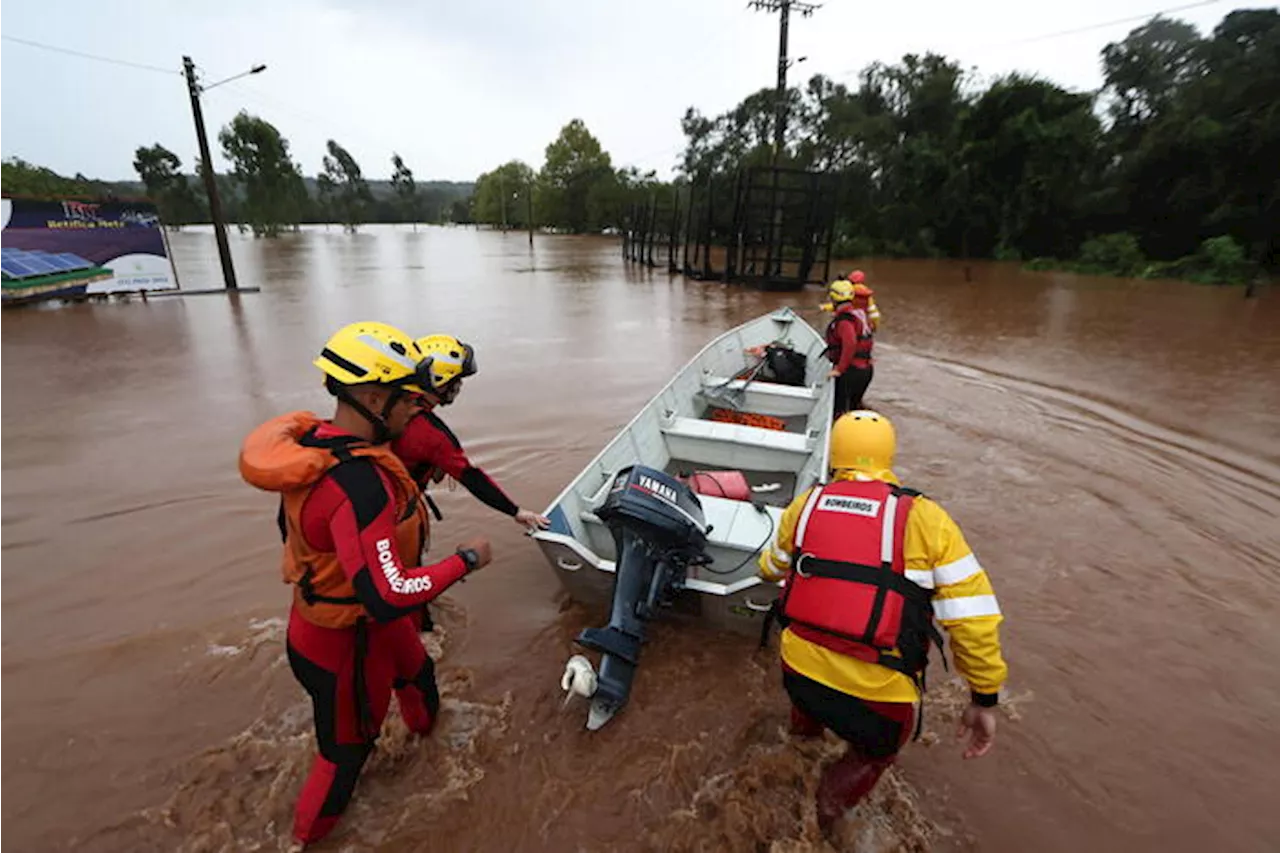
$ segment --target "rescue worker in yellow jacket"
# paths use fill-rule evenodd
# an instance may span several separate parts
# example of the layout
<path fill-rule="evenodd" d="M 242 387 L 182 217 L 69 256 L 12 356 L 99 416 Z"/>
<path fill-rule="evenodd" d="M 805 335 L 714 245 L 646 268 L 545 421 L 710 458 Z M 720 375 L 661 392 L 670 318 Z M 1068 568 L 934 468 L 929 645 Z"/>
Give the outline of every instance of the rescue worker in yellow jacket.
<path fill-rule="evenodd" d="M 845 755 L 825 768 L 817 791 L 819 825 L 828 833 L 837 819 L 869 793 L 915 729 L 929 643 L 942 644 L 933 619 L 949 633 L 954 664 L 971 689 L 971 702 L 960 718 L 957 738 L 970 737 L 964 758 L 984 757 L 994 744 L 998 695 L 1007 675 L 997 630 L 1002 618 L 990 581 L 955 522 L 935 501 L 901 485 L 892 470 L 897 438 L 889 419 L 877 413 L 860 409 L 841 416 L 833 425 L 830 442 L 831 481 L 800 494 L 784 511 L 774 544 L 760 556 L 760 573 L 766 580 L 787 582 L 778 603 L 783 684 L 792 701 L 792 734 L 812 738 L 828 728 L 849 743 Z"/>

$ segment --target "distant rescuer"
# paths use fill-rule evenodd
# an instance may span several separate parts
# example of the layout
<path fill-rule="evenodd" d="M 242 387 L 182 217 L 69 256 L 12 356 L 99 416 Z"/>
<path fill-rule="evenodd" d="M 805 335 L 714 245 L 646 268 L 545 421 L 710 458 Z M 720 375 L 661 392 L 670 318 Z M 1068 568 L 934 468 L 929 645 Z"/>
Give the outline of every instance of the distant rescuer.
<path fill-rule="evenodd" d="M 440 706 L 433 665 L 409 616 L 467 574 L 490 563 L 490 543 L 481 537 L 462 542 L 456 553 L 430 566 L 406 566 L 402 554 L 417 560 L 426 531 L 426 516 L 414 481 L 389 446 L 417 411 L 424 366 L 415 342 L 399 330 L 381 323 L 363 322 L 343 327 L 326 343 L 315 363 L 325 373 L 325 386 L 337 399 L 335 414 L 328 422 L 307 411 L 282 415 L 255 429 L 245 440 L 239 458 L 240 475 L 253 487 L 282 494 L 284 541 L 283 576 L 295 588 L 287 635 L 287 652 L 292 672 L 311 697 L 318 750 L 296 806 L 292 838 L 303 845 L 323 839 L 335 826 L 349 802 L 361 768 L 374 747 L 394 689 L 407 727 L 418 735 L 430 733 Z"/>
<path fill-rule="evenodd" d="M 915 729 L 930 641 L 942 648 L 934 617 L 949 633 L 955 667 L 971 687 L 971 702 L 960 718 L 957 737 L 970 736 L 964 759 L 985 756 L 995 743 L 997 694 L 1008 677 L 997 630 L 1002 618 L 990 581 L 954 521 L 936 502 L 901 485 L 891 469 L 896 447 L 895 432 L 887 417 L 865 410 L 844 414 L 832 427 L 830 453 L 833 481 L 800 494 L 783 513 L 775 543 L 760 556 L 760 573 L 767 581 L 787 580 L 777 606 L 784 629 L 780 641 L 783 684 L 792 701 L 791 733 L 799 737 L 819 737 L 826 728 L 848 742 L 846 754 L 824 768 L 817 791 L 818 822 L 828 835 L 838 818 L 870 792 Z"/>
<path fill-rule="evenodd" d="M 855 285 L 843 278 L 831 282 L 828 288 L 829 306 L 822 307 L 835 313 L 824 332 L 827 343 L 826 355 L 833 365 L 827 376 L 836 380 L 834 399 L 834 416 L 838 417 L 846 412 L 862 408 L 864 395 L 873 375 L 873 357 L 874 335 L 866 313 L 866 304 L 873 292 L 864 285 Z"/>
<path fill-rule="evenodd" d="M 872 290 L 866 286 L 867 303 L 866 308 L 866 314 L 871 326 L 872 332 L 877 332 L 880 324 L 881 316 L 880 311 L 874 299 Z M 857 291 L 857 285 L 866 285 L 866 278 L 865 273 L 861 270 L 854 270 L 847 275 L 847 280 L 855 286 L 855 294 Z"/>

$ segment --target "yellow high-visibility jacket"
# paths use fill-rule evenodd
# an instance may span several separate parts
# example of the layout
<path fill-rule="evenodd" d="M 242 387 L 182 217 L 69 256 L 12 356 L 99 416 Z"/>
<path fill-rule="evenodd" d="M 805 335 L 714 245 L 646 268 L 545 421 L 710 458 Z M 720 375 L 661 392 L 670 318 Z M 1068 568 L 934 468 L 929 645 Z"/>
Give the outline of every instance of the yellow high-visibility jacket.
<path fill-rule="evenodd" d="M 956 522 L 935 501 L 923 496 L 915 498 L 905 526 L 903 549 L 907 579 L 934 591 L 933 604 L 935 619 L 949 635 L 953 663 L 975 693 L 997 694 L 1007 677 L 1007 667 L 1001 652 L 998 630 L 1002 617 L 990 580 L 972 552 Z M 784 629 L 780 640 L 782 661 L 796 672 L 843 693 L 871 701 L 915 702 L 919 692 L 909 677 L 890 669 L 841 654 L 800 637 Z M 774 543 L 760 555 L 760 576 L 773 582 L 783 579 L 790 570 L 796 527 L 809 494 L 806 490 L 785 509 Z M 835 480 L 872 479 L 855 471 L 838 471 Z M 886 470 L 878 479 L 898 485 L 896 477 Z"/>

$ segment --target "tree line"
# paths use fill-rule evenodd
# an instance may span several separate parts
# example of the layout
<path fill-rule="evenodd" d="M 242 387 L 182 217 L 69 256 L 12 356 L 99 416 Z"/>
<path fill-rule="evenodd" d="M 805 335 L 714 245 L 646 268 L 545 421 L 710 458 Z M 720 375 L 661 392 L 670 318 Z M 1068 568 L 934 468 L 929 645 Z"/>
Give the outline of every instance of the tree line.
<path fill-rule="evenodd" d="M 839 181 L 835 253 L 842 256 L 987 257 L 1100 272 L 1239 279 L 1258 266 L 1280 266 L 1280 11 L 1234 10 L 1207 37 L 1185 22 L 1157 16 L 1101 51 L 1105 85 L 1096 93 L 1071 92 L 1039 77 L 1014 73 L 979 86 L 974 74 L 939 54 L 908 55 L 896 64 L 871 63 L 850 86 L 819 75 L 786 93 L 789 122 L 780 164 L 831 172 Z M 776 91 L 766 88 L 714 119 L 690 108 L 681 122 L 687 141 L 680 168 L 681 180 L 695 182 L 751 165 L 771 162 Z"/>
<path fill-rule="evenodd" d="M 328 140 L 320 171 L 314 179 L 306 178 L 290 152 L 289 142 L 271 122 L 242 110 L 217 136 L 223 155 L 231 164 L 231 172 L 215 176 L 227 219 L 258 236 L 271 237 L 305 223 L 338 223 L 353 233 L 361 224 L 373 221 L 415 223 L 465 219 L 469 185 L 437 182 L 421 186 L 398 153 L 390 156 L 393 172 L 390 182 L 370 182 L 351 153 L 335 140 Z M 177 224 L 209 221 L 207 203 L 199 178 L 183 174 L 178 156 L 158 143 L 137 149 L 134 166 L 149 196 L 156 201 L 166 222 Z M 197 160 L 195 173 L 200 174 L 202 166 Z"/>
<path fill-rule="evenodd" d="M 828 173 L 837 184 L 834 255 L 1019 259 L 1041 268 L 1234 280 L 1280 265 L 1280 10 L 1244 9 L 1231 12 L 1207 36 L 1183 21 L 1157 16 L 1101 50 L 1104 84 L 1098 92 L 1073 92 L 1037 76 L 1014 73 L 984 84 L 956 62 L 934 53 L 867 65 L 850 84 L 817 75 L 785 93 L 786 133 L 782 151 L 773 151 L 776 91 L 764 88 L 717 117 L 689 108 L 681 120 L 685 143 L 673 181 L 618 166 L 580 119 L 571 120 L 546 148 L 540 168 L 513 160 L 479 176 L 474 185 L 418 184 L 404 160 L 393 153 L 391 182 L 369 182 L 348 150 L 330 139 L 317 178 L 304 178 L 280 131 L 263 118 L 242 112 L 217 135 L 232 171 L 216 177 L 229 219 L 266 237 L 305 222 L 339 222 L 352 231 L 363 222 L 454 221 L 582 233 L 625 227 L 628 209 L 637 201 L 673 197 L 709 180 L 728 178 L 744 166 L 778 164 Z M 208 221 L 203 190 L 172 152 L 158 144 L 137 150 L 134 168 L 170 223 Z M 8 192 L 102 194 L 113 186 L 12 161 L 4 163 L 4 187 Z"/>
<path fill-rule="evenodd" d="M 223 153 L 233 166 L 229 173 L 214 175 L 227 220 L 258 236 L 274 236 L 305 223 L 339 223 L 349 232 L 366 222 L 418 223 L 423 222 L 469 222 L 472 184 L 435 181 L 421 184 L 398 154 L 391 155 L 393 173 L 390 181 L 368 181 L 353 156 L 333 139 L 328 141 L 320 173 L 307 178 L 290 154 L 288 141 L 266 120 L 241 111 L 217 136 Z M 180 156 L 158 143 L 137 148 L 133 165 L 140 182 L 94 180 L 81 174 L 69 178 L 14 157 L 3 162 L 3 187 L 7 194 L 37 197 L 63 197 L 101 199 L 146 197 L 158 205 L 163 221 L 170 227 L 211 221 L 199 160 L 194 163 L 195 174 L 185 174 Z"/>
<path fill-rule="evenodd" d="M 633 167 L 615 168 L 609 155 L 580 119 L 575 118 L 563 127 L 557 138 L 546 146 L 544 163 L 538 171 L 518 160 L 510 161 L 477 177 L 470 213 L 475 222 L 497 226 L 526 228 L 530 225 L 574 233 L 598 232 L 623 226 L 629 206 L 659 185 L 654 172 L 641 173 Z"/>

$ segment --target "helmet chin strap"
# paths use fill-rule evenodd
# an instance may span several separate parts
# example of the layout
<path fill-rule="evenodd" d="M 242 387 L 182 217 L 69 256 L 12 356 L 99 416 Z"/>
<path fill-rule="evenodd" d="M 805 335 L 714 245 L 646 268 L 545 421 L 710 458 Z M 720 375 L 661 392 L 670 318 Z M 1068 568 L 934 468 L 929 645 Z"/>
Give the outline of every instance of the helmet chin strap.
<path fill-rule="evenodd" d="M 457 396 L 459 388 L 456 382 L 452 382 L 442 391 L 438 391 L 434 393 L 438 405 L 445 406 L 452 404 L 455 400 Z"/>
<path fill-rule="evenodd" d="M 371 424 L 374 430 L 373 443 L 378 444 L 384 443 L 391 438 L 391 434 L 388 420 L 391 410 L 399 401 L 404 394 L 403 389 L 393 386 L 380 415 L 376 415 L 352 395 L 346 386 L 338 386 L 336 394 L 338 399 L 352 408 Z"/>

